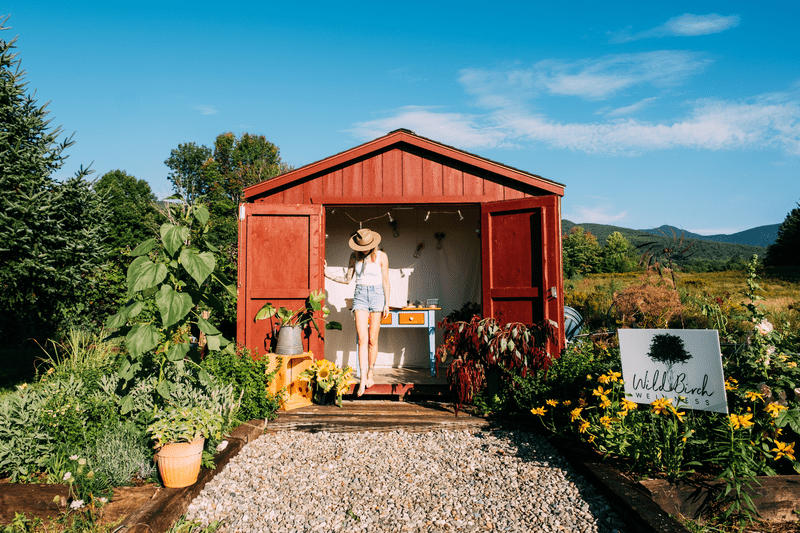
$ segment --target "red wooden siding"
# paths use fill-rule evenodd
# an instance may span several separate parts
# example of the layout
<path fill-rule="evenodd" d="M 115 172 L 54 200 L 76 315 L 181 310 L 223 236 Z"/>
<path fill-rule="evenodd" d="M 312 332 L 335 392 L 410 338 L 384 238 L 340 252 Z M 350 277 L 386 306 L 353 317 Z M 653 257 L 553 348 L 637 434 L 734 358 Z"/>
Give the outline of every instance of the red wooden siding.
<path fill-rule="evenodd" d="M 256 202 L 273 204 L 368 203 L 454 203 L 496 201 L 542 195 L 542 191 L 531 186 L 444 158 L 406 147 L 396 147 L 311 176 L 289 187 L 272 189 L 269 194 L 254 198 Z"/>
<path fill-rule="evenodd" d="M 483 314 L 506 322 L 513 321 L 533 323 L 548 319 L 559 325 L 559 331 L 563 332 L 563 299 L 560 266 L 560 235 L 554 232 L 558 229 L 559 206 L 555 196 L 550 196 L 489 203 L 482 205 L 482 268 Z M 551 353 L 558 354 L 564 345 L 561 339 L 550 346 Z M 550 289 L 555 287 L 555 295 Z"/>
<path fill-rule="evenodd" d="M 237 315 L 237 339 L 248 347 L 264 354 L 271 339 L 272 327 L 269 320 L 254 322 L 254 318 L 259 309 L 267 302 L 292 309 L 300 308 L 311 291 L 324 287 L 322 268 L 324 253 L 324 209 L 320 206 L 277 206 L 265 204 L 244 204 L 245 217 L 239 221 L 240 248 L 239 263 L 240 282 Z M 303 345 L 317 354 L 323 354 L 323 344 L 314 331 Z"/>

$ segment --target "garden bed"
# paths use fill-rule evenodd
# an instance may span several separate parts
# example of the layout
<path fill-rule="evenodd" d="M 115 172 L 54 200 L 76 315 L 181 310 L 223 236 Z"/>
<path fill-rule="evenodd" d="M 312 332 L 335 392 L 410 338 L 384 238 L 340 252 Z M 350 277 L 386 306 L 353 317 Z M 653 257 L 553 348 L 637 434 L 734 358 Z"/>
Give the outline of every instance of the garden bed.
<path fill-rule="evenodd" d="M 188 487 L 177 489 L 158 487 L 152 484 L 139 487 L 119 487 L 114 490 L 114 499 L 103 508 L 102 523 L 111 524 L 121 521 L 120 533 L 130 533 L 167 531 L 184 512 L 191 501 L 218 472 L 222 471 L 247 443 L 261 435 L 264 430 L 264 420 L 254 420 L 237 427 L 227 439 L 229 445 L 215 456 L 216 469 L 202 468 L 196 483 Z M 5 483 L 0 486 L 0 523 L 9 524 L 14 518 L 15 513 L 25 513 L 26 517 L 54 518 L 68 509 L 68 485 L 22 484 Z M 60 498 L 58 504 L 54 501 L 56 497 Z"/>
<path fill-rule="evenodd" d="M 709 478 L 705 479 L 700 475 L 673 483 L 665 479 L 651 479 L 637 480 L 624 472 L 624 465 L 611 459 L 606 459 L 587 444 L 570 439 L 555 436 L 550 440 L 578 471 L 594 483 L 604 494 L 634 532 L 689 533 L 680 520 L 690 519 L 698 524 L 705 524 L 707 518 L 719 515 L 720 511 L 715 505 L 715 495 L 725 488 L 725 483 Z M 800 531 L 800 517 L 795 511 L 800 508 L 800 475 L 757 476 L 759 485 L 745 491 L 752 497 L 760 520 L 747 525 L 745 532 L 779 533 Z"/>

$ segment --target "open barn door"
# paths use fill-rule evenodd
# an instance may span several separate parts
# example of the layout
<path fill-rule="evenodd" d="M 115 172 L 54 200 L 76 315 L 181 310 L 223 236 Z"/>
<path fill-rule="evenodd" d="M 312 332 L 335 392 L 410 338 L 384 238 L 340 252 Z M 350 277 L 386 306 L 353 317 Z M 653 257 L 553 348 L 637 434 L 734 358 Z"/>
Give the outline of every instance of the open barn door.
<path fill-rule="evenodd" d="M 558 355 L 564 345 L 563 331 L 564 325 L 563 309 L 564 305 L 561 254 L 561 243 L 560 204 L 557 195 L 544 196 L 485 203 L 481 207 L 482 263 L 482 304 L 483 316 L 496 318 L 506 322 L 536 323 L 547 319 L 559 324 L 559 340 L 549 347 L 550 354 Z"/>
<path fill-rule="evenodd" d="M 279 323 L 276 319 L 254 322 L 254 318 L 259 309 L 267 302 L 290 309 L 298 309 L 312 290 L 324 289 L 323 265 L 324 251 L 324 207 L 320 205 L 283 205 L 254 203 L 240 205 L 239 218 L 238 292 L 237 315 L 237 341 L 251 349 L 263 354 L 269 349 L 273 339 L 273 332 Z M 313 352 L 316 358 L 324 358 L 324 338 L 313 329 L 303 339 L 304 348 Z M 324 336 L 324 323 L 320 320 L 317 325 Z"/>

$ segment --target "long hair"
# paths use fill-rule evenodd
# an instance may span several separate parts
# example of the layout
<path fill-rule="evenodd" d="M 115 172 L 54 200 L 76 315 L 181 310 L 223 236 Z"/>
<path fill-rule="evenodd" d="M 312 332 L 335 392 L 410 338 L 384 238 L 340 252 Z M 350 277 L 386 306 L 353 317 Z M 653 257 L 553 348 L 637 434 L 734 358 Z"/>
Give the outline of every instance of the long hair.
<path fill-rule="evenodd" d="M 372 249 L 368 252 L 358 251 L 356 251 L 356 257 L 357 261 L 361 261 L 365 259 L 368 255 L 369 256 L 371 257 L 373 261 L 377 260 L 377 247 Z"/>

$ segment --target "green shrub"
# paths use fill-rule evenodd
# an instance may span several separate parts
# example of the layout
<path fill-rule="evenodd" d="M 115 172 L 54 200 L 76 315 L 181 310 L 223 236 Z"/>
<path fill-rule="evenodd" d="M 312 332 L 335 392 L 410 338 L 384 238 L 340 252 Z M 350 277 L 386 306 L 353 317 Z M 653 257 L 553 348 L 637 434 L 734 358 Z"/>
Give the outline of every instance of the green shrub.
<path fill-rule="evenodd" d="M 94 452 L 98 471 L 107 476 L 113 486 L 129 485 L 134 477 L 144 480 L 154 476 L 155 471 L 152 459 L 153 455 L 142 433 L 131 423 L 118 422 L 117 424 L 109 426 L 107 431 L 98 437 L 95 442 Z"/>
<path fill-rule="evenodd" d="M 255 419 L 271 419 L 275 418 L 279 403 L 278 398 L 270 394 L 267 389 L 276 372 L 267 372 L 269 361 L 268 355 L 260 356 L 251 352 L 246 348 L 239 346 L 235 354 L 220 352 L 210 352 L 203 360 L 202 367 L 210 374 L 227 384 L 233 385 L 236 396 L 241 396 L 239 409 L 235 416 L 237 421 L 244 422 Z"/>

